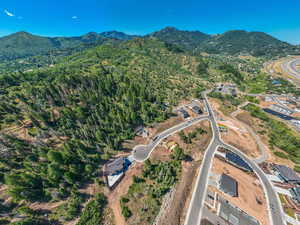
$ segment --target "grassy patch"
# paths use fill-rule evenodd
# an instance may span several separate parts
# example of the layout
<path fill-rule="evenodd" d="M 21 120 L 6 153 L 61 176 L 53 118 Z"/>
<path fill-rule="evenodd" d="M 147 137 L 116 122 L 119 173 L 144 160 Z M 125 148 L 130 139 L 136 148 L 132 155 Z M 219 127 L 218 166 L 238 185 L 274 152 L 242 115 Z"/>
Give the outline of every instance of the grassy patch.
<path fill-rule="evenodd" d="M 263 121 L 268 130 L 269 144 L 272 149 L 274 145 L 288 154 L 286 154 L 279 152 L 275 152 L 276 155 L 283 158 L 287 158 L 293 161 L 294 163 L 299 164 L 300 162 L 300 149 L 299 151 L 300 143 L 300 138 L 298 134 L 291 129 L 283 122 L 276 120 L 272 118 L 258 107 L 252 104 L 248 104 L 244 109 L 250 112 L 252 116 L 258 118 Z"/>
<path fill-rule="evenodd" d="M 296 219 L 295 215 L 295 211 L 291 208 L 284 207 L 284 212 L 291 217 Z"/>
<path fill-rule="evenodd" d="M 278 196 L 279 194 L 279 198 L 280 200 L 282 205 L 286 204 L 286 200 L 283 194 L 279 193 Z"/>

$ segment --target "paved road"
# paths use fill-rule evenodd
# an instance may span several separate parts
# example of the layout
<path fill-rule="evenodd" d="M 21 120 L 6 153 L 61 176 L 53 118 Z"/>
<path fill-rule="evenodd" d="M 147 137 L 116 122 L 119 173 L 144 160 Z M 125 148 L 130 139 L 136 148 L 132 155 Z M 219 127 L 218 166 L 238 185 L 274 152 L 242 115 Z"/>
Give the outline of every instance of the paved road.
<path fill-rule="evenodd" d="M 289 60 L 285 62 L 281 65 L 281 68 L 290 75 L 297 79 L 298 80 L 300 80 L 300 71 L 297 67 L 300 63 L 300 58 L 296 58 L 296 59 Z"/>
<path fill-rule="evenodd" d="M 218 147 L 221 143 L 220 137 L 217 125 L 214 114 L 210 106 L 205 93 L 204 96 L 206 107 L 209 114 L 209 117 L 213 133 L 213 137 L 208 147 L 205 152 L 204 156 L 197 179 L 188 211 L 185 222 L 185 225 L 200 225 L 201 220 L 202 216 L 202 210 L 207 190 L 207 187 L 209 172 L 211 168 L 214 155 Z"/>
<path fill-rule="evenodd" d="M 203 115 L 196 118 L 192 119 L 191 119 L 171 128 L 164 131 L 157 135 L 152 139 L 148 145 L 139 145 L 134 147 L 133 152 L 133 157 L 136 161 L 141 162 L 145 161 L 149 157 L 151 153 L 155 148 L 162 140 L 175 133 L 195 124 L 203 120 L 208 119 L 208 116 L 203 116 Z"/>
<path fill-rule="evenodd" d="M 225 144 L 221 139 L 215 117 L 206 96 L 207 92 L 204 95 L 204 100 L 208 116 L 202 116 L 190 120 L 166 130 L 154 137 L 148 145 L 144 145 L 136 146 L 133 151 L 133 155 L 134 159 L 141 162 L 147 159 L 158 144 L 165 138 L 202 120 L 209 119 L 213 133 L 212 139 L 205 153 L 196 182 L 192 197 L 186 218 L 185 225 L 200 225 L 205 197 L 207 192 L 207 188 L 209 173 L 211 168 L 214 155 L 218 148 L 219 147 L 224 147 L 232 151 L 237 154 L 247 162 L 253 169 L 261 181 L 266 195 L 270 213 L 271 225 L 281 225 L 285 224 L 283 212 L 277 196 L 270 181 L 268 179 L 264 173 L 257 164 L 237 149 L 232 146 Z"/>
<path fill-rule="evenodd" d="M 202 211 L 207 190 L 208 178 L 210 169 L 212 165 L 212 161 L 215 153 L 218 147 L 224 147 L 232 151 L 237 154 L 242 158 L 250 165 L 261 181 L 266 195 L 269 209 L 269 216 L 271 221 L 271 225 L 281 225 L 286 224 L 284 218 L 282 207 L 270 181 L 268 179 L 264 173 L 256 163 L 251 160 L 237 149 L 232 146 L 223 143 L 220 137 L 219 132 L 213 111 L 212 111 L 205 93 L 205 101 L 207 109 L 209 113 L 209 117 L 211 124 L 213 132 L 213 136 L 212 140 L 205 153 L 203 161 L 201 165 L 192 197 L 186 218 L 185 225 L 200 225 L 201 220 L 202 216 Z"/>
<path fill-rule="evenodd" d="M 282 207 L 280 203 L 277 195 L 274 189 L 272 184 L 260 167 L 252 160 L 250 159 L 244 154 L 240 151 L 234 147 L 226 144 L 222 144 L 222 148 L 223 147 L 231 151 L 240 156 L 243 160 L 249 164 L 256 174 L 260 180 L 264 189 L 265 194 L 267 197 L 267 202 L 269 206 L 270 213 L 271 219 L 271 224 L 276 225 L 281 225 L 286 224 L 285 221 L 285 215 L 284 215 Z"/>

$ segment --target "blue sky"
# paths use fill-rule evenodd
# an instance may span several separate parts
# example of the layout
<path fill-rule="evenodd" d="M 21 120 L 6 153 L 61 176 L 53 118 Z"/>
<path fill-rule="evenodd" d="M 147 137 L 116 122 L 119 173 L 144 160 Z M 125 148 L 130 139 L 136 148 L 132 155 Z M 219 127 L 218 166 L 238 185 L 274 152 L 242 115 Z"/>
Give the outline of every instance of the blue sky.
<path fill-rule="evenodd" d="M 180 29 L 191 30 L 198 30 L 209 34 L 220 33 L 228 30 L 237 29 L 244 29 L 250 31 L 264 31 L 282 40 L 294 43 L 300 44 L 300 0 L 291 0 L 290 3 L 276 0 L 183 0 L 76 0 L 1 0 L 0 7 L 0 36 L 23 30 L 36 34 L 48 36 L 77 36 L 92 31 L 99 32 L 113 30 L 117 30 L 132 34 L 144 34 L 161 29 L 166 26 L 174 26 Z"/>

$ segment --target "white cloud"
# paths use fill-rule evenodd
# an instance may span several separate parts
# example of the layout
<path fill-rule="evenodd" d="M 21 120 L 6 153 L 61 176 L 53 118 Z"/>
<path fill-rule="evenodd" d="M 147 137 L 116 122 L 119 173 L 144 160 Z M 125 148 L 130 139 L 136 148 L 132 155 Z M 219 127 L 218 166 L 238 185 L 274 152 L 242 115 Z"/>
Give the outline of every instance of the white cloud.
<path fill-rule="evenodd" d="M 7 10 L 5 8 L 4 12 L 7 16 L 14 17 L 15 15 Z"/>
<path fill-rule="evenodd" d="M 72 16 L 72 19 L 78 19 L 78 17 L 76 16 Z"/>

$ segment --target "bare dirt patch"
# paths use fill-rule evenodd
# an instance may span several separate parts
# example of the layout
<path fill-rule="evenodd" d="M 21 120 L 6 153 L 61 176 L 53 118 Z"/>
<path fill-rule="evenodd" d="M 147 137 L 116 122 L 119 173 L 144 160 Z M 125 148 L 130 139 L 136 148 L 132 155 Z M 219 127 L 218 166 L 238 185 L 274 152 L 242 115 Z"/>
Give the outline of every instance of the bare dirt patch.
<path fill-rule="evenodd" d="M 168 161 L 170 160 L 170 156 L 171 150 L 168 149 L 161 144 L 160 145 L 156 147 L 156 149 L 152 152 L 150 158 L 152 162 L 152 160 L 157 161 Z"/>
<path fill-rule="evenodd" d="M 257 219 L 263 225 L 269 225 L 269 218 L 267 209 L 267 205 L 263 189 L 257 177 L 251 174 L 248 174 L 241 170 L 225 162 L 224 162 L 217 158 L 214 158 L 212 172 L 216 174 L 220 174 L 224 173 L 234 178 L 238 183 L 238 197 L 232 197 L 226 194 L 215 188 L 213 189 L 216 191 L 224 198 L 233 204 Z M 256 200 L 259 199 L 260 203 Z"/>
<path fill-rule="evenodd" d="M 154 135 L 155 135 L 174 126 L 179 124 L 185 121 L 182 118 L 178 116 L 175 117 L 172 117 L 165 121 L 165 122 L 157 124 L 153 126 L 154 132 L 153 131 Z"/>
<path fill-rule="evenodd" d="M 184 130 L 184 132 L 186 135 L 194 130 L 199 127 L 207 131 L 207 133 L 199 136 L 194 139 L 192 144 L 187 144 L 183 142 L 178 134 L 173 135 L 165 140 L 166 142 L 171 141 L 175 142 L 188 154 L 195 160 L 193 161 L 186 161 L 182 162 L 182 172 L 180 182 L 176 184 L 175 191 L 175 196 L 170 205 L 172 206 L 165 212 L 165 216 L 160 222 L 161 225 L 179 225 L 184 223 L 185 216 L 187 212 L 191 198 L 197 175 L 197 173 L 203 157 L 204 151 L 207 147 L 211 139 L 212 135 L 209 121 L 203 121 Z M 160 147 L 153 152 L 158 151 L 150 157 L 153 159 L 165 160 L 165 155 L 170 154 L 170 150 L 164 149 Z M 160 155 L 160 157 L 157 156 Z"/>
<path fill-rule="evenodd" d="M 133 182 L 133 181 L 132 177 L 141 175 L 142 171 L 143 164 L 141 163 L 135 163 L 126 173 L 123 179 L 119 185 L 113 190 L 111 192 L 107 193 L 109 207 L 112 209 L 114 215 L 115 223 L 117 225 L 125 225 L 127 224 L 122 214 L 120 203 L 120 198 L 128 192 L 129 187 Z"/>
<path fill-rule="evenodd" d="M 261 155 L 260 151 L 254 137 L 251 134 L 245 127 L 241 122 L 231 117 L 225 115 L 219 110 L 220 106 L 220 103 L 216 101 L 212 101 L 213 108 L 215 109 L 217 116 L 217 120 L 218 124 L 223 125 L 227 127 L 228 131 L 221 134 L 222 138 L 224 142 L 234 146 L 242 151 L 249 156 L 255 158 Z"/>
<path fill-rule="evenodd" d="M 187 128 L 183 130 L 184 134 L 187 135 L 191 132 L 195 131 L 196 128 L 200 128 L 204 129 L 207 133 L 201 135 L 197 135 L 197 137 L 193 139 L 191 144 L 188 144 L 184 143 L 182 139 L 180 138 L 179 133 L 177 133 L 168 138 L 167 141 L 174 141 L 179 144 L 179 146 L 183 149 L 185 153 L 191 156 L 196 161 L 201 159 L 203 154 L 203 153 L 207 147 L 210 141 L 212 136 L 212 132 L 210 127 L 210 123 L 206 120 L 199 122 L 199 123 Z"/>

